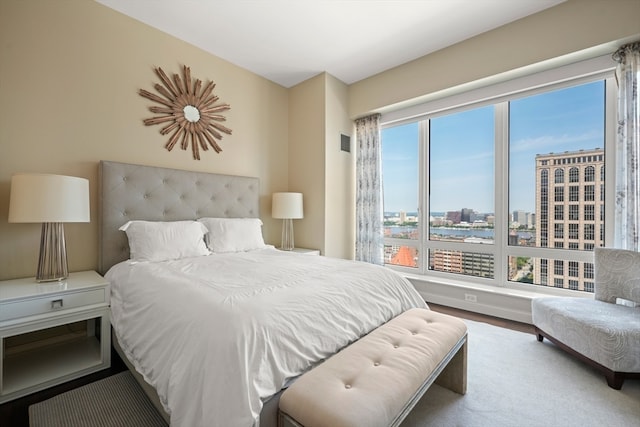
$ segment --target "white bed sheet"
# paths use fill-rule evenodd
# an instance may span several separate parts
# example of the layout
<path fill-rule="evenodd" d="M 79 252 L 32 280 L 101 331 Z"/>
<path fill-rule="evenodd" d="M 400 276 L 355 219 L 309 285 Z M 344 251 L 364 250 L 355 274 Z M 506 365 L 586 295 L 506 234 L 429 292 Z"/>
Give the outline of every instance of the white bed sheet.
<path fill-rule="evenodd" d="M 105 275 L 112 287 L 111 309 L 113 327 L 124 352 L 136 368 L 157 391 L 165 408 L 170 415 L 172 426 L 180 427 L 215 426 L 257 426 L 263 401 L 280 390 L 288 381 L 391 318 L 412 307 L 427 307 L 410 282 L 388 268 L 364 263 L 281 251 L 274 249 L 261 250 L 229 254 L 216 254 L 173 261 L 133 263 L 126 261 L 116 265 Z"/>

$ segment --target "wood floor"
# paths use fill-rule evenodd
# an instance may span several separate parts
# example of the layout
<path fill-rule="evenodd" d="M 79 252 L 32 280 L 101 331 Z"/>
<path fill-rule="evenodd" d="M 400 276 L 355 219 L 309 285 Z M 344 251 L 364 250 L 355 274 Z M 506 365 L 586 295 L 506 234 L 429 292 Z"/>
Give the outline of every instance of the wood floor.
<path fill-rule="evenodd" d="M 127 369 L 126 366 L 115 351 L 112 351 L 111 358 L 112 363 L 110 368 L 27 396 L 19 399 L 8 402 L 0 406 L 0 426 L 15 427 L 29 427 L 28 414 L 28 406 L 50 398 L 56 395 L 98 380 L 110 376 Z M 534 329 L 532 325 L 507 320 L 429 303 L 429 307 L 435 311 L 474 321 L 485 322 L 497 326 L 522 332 L 534 334 Z"/>
<path fill-rule="evenodd" d="M 481 314 L 457 309 L 445 306 L 438 305 L 431 303 L 427 303 L 432 310 L 439 312 L 470 320 L 488 323 L 496 326 L 514 330 L 521 332 L 535 334 L 535 331 L 533 325 L 485 315 Z"/>

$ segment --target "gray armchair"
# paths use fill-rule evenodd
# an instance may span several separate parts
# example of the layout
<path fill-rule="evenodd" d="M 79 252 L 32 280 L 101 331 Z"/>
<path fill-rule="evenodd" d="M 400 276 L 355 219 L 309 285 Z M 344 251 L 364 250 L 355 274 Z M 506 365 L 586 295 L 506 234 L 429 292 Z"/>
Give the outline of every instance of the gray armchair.
<path fill-rule="evenodd" d="M 532 299 L 532 315 L 538 341 L 542 342 L 545 337 L 566 351 L 603 372 L 610 387 L 620 389 L 626 378 L 640 378 L 640 253 L 627 250 L 596 248 L 594 252 L 595 272 L 594 299 L 575 297 L 541 297 Z"/>

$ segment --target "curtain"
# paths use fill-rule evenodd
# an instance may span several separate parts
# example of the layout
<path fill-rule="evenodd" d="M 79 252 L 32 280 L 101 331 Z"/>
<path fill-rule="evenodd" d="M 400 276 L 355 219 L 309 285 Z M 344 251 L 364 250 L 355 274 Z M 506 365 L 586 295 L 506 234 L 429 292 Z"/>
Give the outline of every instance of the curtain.
<path fill-rule="evenodd" d="M 380 113 L 356 120 L 357 157 L 356 162 L 356 260 L 364 261 L 380 265 L 384 264 L 383 221 L 382 171 L 380 133 Z"/>
<path fill-rule="evenodd" d="M 613 54 L 613 59 L 618 62 L 616 73 L 618 82 L 618 122 L 616 146 L 615 209 L 615 232 L 614 247 L 629 250 L 640 251 L 639 241 L 640 215 L 640 173 L 639 169 L 640 149 L 640 101 L 638 90 L 640 75 L 640 42 L 635 42 L 623 46 Z"/>

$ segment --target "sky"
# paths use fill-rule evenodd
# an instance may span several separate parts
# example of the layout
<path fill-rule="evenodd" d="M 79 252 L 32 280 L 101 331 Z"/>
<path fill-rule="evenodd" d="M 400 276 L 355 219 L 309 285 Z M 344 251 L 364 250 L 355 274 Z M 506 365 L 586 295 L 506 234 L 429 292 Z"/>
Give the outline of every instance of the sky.
<path fill-rule="evenodd" d="M 509 211 L 521 210 L 535 212 L 535 154 L 604 148 L 604 80 L 514 100 L 510 103 L 509 192 Z M 490 105 L 431 119 L 431 212 L 444 212 L 469 208 L 482 213 L 494 213 L 494 107 Z M 418 202 L 418 123 L 411 123 L 382 130 L 382 144 L 384 195 L 384 210 L 414 212 Z"/>

